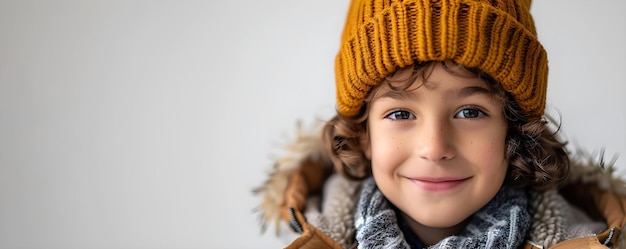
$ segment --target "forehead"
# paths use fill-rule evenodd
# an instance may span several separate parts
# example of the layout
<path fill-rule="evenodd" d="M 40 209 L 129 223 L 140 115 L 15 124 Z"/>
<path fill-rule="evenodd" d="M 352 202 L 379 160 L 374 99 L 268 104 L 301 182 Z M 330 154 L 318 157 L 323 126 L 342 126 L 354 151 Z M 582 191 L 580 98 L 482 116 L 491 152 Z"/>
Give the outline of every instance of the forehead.
<path fill-rule="evenodd" d="M 497 95 L 498 92 L 491 82 L 480 75 L 452 62 L 435 62 L 423 67 L 417 68 L 409 67 L 400 69 L 388 77 L 371 92 L 369 100 L 372 101 L 382 97 L 403 98 L 410 97 L 417 89 L 424 88 L 431 90 L 439 89 L 450 92 L 458 92 L 462 95 L 466 95 L 477 91 L 491 95 Z"/>

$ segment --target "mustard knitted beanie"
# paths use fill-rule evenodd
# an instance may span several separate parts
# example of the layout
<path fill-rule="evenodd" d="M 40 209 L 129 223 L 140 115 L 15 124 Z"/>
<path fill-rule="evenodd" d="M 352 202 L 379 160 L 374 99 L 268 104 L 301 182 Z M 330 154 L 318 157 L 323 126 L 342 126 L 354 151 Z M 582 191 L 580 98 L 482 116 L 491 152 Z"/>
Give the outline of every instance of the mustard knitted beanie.
<path fill-rule="evenodd" d="M 338 113 L 345 116 L 354 116 L 359 113 L 365 98 L 373 86 L 381 82 L 385 77 L 399 68 L 414 64 L 417 61 L 441 61 L 449 59 L 468 68 L 476 68 L 486 73 L 501 84 L 506 91 L 512 94 L 526 116 L 530 119 L 540 118 L 544 113 L 548 74 L 547 53 L 537 39 L 534 23 L 530 11 L 531 0 L 352 0 L 341 39 L 341 46 L 335 62 Z"/>

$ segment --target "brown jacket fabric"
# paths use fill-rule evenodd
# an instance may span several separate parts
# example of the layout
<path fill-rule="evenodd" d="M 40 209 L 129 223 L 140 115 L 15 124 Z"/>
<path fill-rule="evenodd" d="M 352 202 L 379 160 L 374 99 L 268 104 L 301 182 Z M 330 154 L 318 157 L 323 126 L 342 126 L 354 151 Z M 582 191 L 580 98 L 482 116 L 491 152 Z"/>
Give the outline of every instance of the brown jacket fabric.
<path fill-rule="evenodd" d="M 318 137 L 301 135 L 287 147 L 287 154 L 277 161 L 273 172 L 263 186 L 254 191 L 264 198 L 259 207 L 263 228 L 272 223 L 279 233 L 294 232 L 300 235 L 285 248 L 348 248 L 355 247 L 352 217 L 358 196 L 358 182 L 351 182 L 333 174 L 330 164 Z M 531 196 L 530 202 L 534 202 L 535 213 L 527 240 L 521 248 L 528 249 L 551 248 L 559 249 L 566 248 L 626 248 L 624 237 L 626 222 L 626 184 L 620 179 L 614 176 L 613 168 L 584 158 L 572 158 L 570 175 L 565 186 L 550 193 L 539 193 Z M 574 226 L 562 226 L 559 231 L 552 231 L 561 224 L 576 223 L 574 216 L 566 213 L 554 218 L 554 213 L 568 212 L 579 209 L 585 218 L 575 227 L 584 228 L 593 221 L 597 230 L 597 224 L 603 224 L 604 229 L 590 234 L 571 236 L 562 235 Z M 343 188 L 346 194 L 337 198 L 331 204 L 321 205 L 325 200 L 333 198 L 333 192 Z M 335 209 L 343 213 L 343 217 L 324 209 L 316 214 L 306 210 L 320 208 Z M 343 185 L 326 187 L 334 176 L 335 181 L 343 181 Z M 567 206 L 567 211 L 563 211 L 563 206 L 554 205 L 560 198 Z M 290 231 L 278 231 L 282 223 L 288 225 Z M 546 207 L 552 206 L 556 207 L 551 210 Z"/>

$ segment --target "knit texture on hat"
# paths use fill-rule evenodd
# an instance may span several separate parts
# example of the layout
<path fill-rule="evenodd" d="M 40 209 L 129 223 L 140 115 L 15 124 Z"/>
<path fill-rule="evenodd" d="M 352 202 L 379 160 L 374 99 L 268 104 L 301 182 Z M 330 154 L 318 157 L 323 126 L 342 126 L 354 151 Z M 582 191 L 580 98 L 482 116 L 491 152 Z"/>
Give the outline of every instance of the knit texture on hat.
<path fill-rule="evenodd" d="M 537 39 L 534 22 L 529 11 L 532 0 L 352 0 L 341 39 L 341 46 L 335 62 L 336 84 L 338 112 L 346 116 L 354 116 L 359 114 L 365 98 L 372 88 L 397 69 L 419 62 L 452 60 L 469 68 L 476 68 L 486 73 L 501 84 L 506 91 L 510 92 L 526 116 L 530 119 L 540 118 L 544 113 L 548 74 L 547 53 Z"/>

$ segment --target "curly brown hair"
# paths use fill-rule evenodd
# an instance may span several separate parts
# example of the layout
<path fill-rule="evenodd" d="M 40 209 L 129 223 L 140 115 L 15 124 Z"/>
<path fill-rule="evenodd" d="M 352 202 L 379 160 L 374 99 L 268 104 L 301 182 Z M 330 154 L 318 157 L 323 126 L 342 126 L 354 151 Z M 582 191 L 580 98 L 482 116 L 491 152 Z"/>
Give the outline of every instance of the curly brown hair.
<path fill-rule="evenodd" d="M 506 142 L 506 155 L 509 160 L 509 166 L 505 183 L 514 187 L 528 187 L 538 190 L 542 190 L 558 186 L 564 181 L 569 171 L 569 158 L 565 148 L 566 143 L 559 141 L 557 136 L 559 129 L 558 124 L 552 132 L 549 128 L 550 124 L 556 125 L 546 119 L 538 119 L 530 120 L 522 113 L 521 109 L 510 94 L 505 91 L 496 81 L 486 74 L 478 70 L 466 68 L 460 65 L 454 68 L 450 68 L 447 62 L 440 62 L 450 73 L 456 73 L 460 69 L 479 77 L 485 81 L 497 100 L 501 101 L 504 105 L 503 111 L 508 123 Z M 324 143 L 328 150 L 335 169 L 345 177 L 352 180 L 361 180 L 371 176 L 371 162 L 366 156 L 363 148 L 368 145 L 367 123 L 369 103 L 377 94 L 382 85 L 386 84 L 394 91 L 407 91 L 418 76 L 427 79 L 435 62 L 426 62 L 424 63 L 415 63 L 412 67 L 413 71 L 410 77 L 399 81 L 391 79 L 393 74 L 384 79 L 382 83 L 372 89 L 358 115 L 349 117 L 338 114 L 325 124 L 323 131 Z"/>

